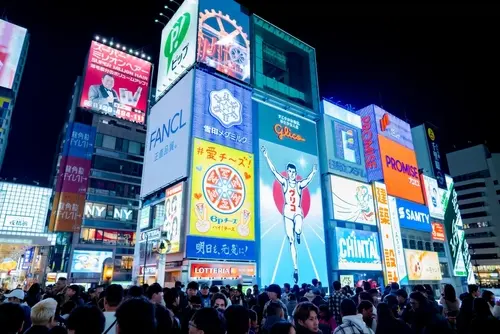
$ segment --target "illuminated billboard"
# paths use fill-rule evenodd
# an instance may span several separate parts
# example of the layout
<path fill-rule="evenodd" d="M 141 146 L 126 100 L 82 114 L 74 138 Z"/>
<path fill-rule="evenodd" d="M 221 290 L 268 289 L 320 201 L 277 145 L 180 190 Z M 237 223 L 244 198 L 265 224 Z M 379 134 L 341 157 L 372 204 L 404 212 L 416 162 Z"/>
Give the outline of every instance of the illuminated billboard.
<path fill-rule="evenodd" d="M 147 207 L 143 207 L 140 212 L 140 216 L 139 227 L 141 231 L 150 227 L 150 220 L 151 210 L 151 206 L 145 206 Z"/>
<path fill-rule="evenodd" d="M 403 228 L 422 231 L 427 232 L 431 232 L 432 228 L 430 220 L 429 210 L 426 206 L 422 205 L 398 198 L 396 198 L 396 202 L 399 222 L 400 226 Z"/>
<path fill-rule="evenodd" d="M 165 233 L 165 237 L 170 243 L 170 248 L 166 253 L 175 253 L 180 251 L 181 233 L 184 229 L 183 218 L 183 195 L 184 191 L 182 182 L 166 189 L 165 204 L 165 219 L 163 227 L 163 232 Z"/>
<path fill-rule="evenodd" d="M 190 280 L 218 280 L 241 279 L 245 277 L 256 277 L 256 267 L 255 263 L 233 263 L 211 262 L 205 262 L 191 261 L 189 267 L 189 276 Z"/>
<path fill-rule="evenodd" d="M 186 258 L 237 261 L 243 260 L 246 261 L 255 261 L 257 252 L 255 242 L 251 241 L 234 239 L 226 239 L 188 235 L 186 239 Z"/>
<path fill-rule="evenodd" d="M 371 106 L 368 106 L 356 112 L 361 116 L 362 130 L 362 136 L 365 160 L 365 165 L 367 173 L 368 182 L 382 180 L 384 177 L 382 170 L 382 164 L 378 139 L 375 115 Z"/>
<path fill-rule="evenodd" d="M 113 253 L 110 251 L 81 250 L 80 250 L 76 249 L 73 252 L 73 259 L 71 265 L 71 273 L 101 273 L 103 269 L 103 265 L 105 260 L 113 257 Z"/>
<path fill-rule="evenodd" d="M 260 271 L 262 284 L 293 282 L 308 282 L 315 278 L 323 282 L 327 282 L 327 274 L 323 219 L 321 184 L 320 176 L 318 172 L 318 155 L 316 127 L 314 122 L 273 108 L 264 104 L 258 103 L 259 121 L 259 137 L 260 157 L 259 162 L 260 224 L 261 246 Z"/>
<path fill-rule="evenodd" d="M 427 176 L 422 174 L 421 178 L 423 182 L 423 188 L 425 195 L 425 201 L 428 208 L 429 208 L 430 216 L 437 219 L 444 220 L 444 208 L 443 203 L 440 196 L 440 188 L 438 187 L 438 183 L 436 179 Z"/>
<path fill-rule="evenodd" d="M 199 138 L 240 150 L 248 152 L 252 152 L 252 107 L 251 91 L 224 80 L 200 70 L 196 70 L 196 75 L 193 120 L 193 135 Z"/>
<path fill-rule="evenodd" d="M 373 104 L 377 126 L 378 134 L 383 136 L 404 146 L 411 150 L 415 150 L 414 149 L 410 125 L 379 107 Z"/>
<path fill-rule="evenodd" d="M 408 273 L 408 279 L 411 281 L 421 281 L 434 280 L 438 281 L 442 280 L 442 276 L 441 271 L 438 254 L 437 252 L 425 251 L 418 250 L 404 249 Z"/>
<path fill-rule="evenodd" d="M 330 180 L 333 205 L 333 219 L 338 220 L 371 225 L 376 225 L 376 216 L 372 189 L 370 185 L 349 179 L 331 175 Z"/>
<path fill-rule="evenodd" d="M 141 197 L 144 197 L 188 175 L 190 130 L 191 126 L 194 70 L 191 70 L 163 97 L 152 107 L 148 120 L 141 188 Z"/>
<path fill-rule="evenodd" d="M 384 178 L 388 193 L 393 196 L 402 198 L 422 204 L 424 204 L 423 192 L 421 187 L 418 167 L 415 152 L 397 143 L 382 136 L 378 136 L 382 161 L 382 166 Z"/>
<path fill-rule="evenodd" d="M 52 189 L 12 183 L 0 182 L 0 232 L 44 233 L 49 206 L 50 198 L 52 194 Z"/>
<path fill-rule="evenodd" d="M 144 124 L 148 105 L 150 77 L 152 66 L 150 62 L 96 41 L 92 41 L 89 53 L 80 100 L 80 107 L 136 123 Z"/>
<path fill-rule="evenodd" d="M 336 227 L 335 229 L 336 241 L 336 250 L 339 262 L 334 264 L 338 270 L 382 270 L 382 263 L 380 255 L 379 238 L 378 233 L 374 232 Z"/>
<path fill-rule="evenodd" d="M 195 138 L 193 145 L 193 162 L 191 188 L 191 215 L 189 233 L 195 235 L 227 239 L 255 240 L 254 213 L 254 159 L 253 154 L 244 152 Z"/>
<path fill-rule="evenodd" d="M 215 69 L 220 72 L 239 80 L 249 82 L 250 80 L 250 58 L 251 54 L 250 47 L 250 19 L 248 15 L 243 12 L 241 7 L 237 2 L 230 0 L 221 1 L 219 0 L 200 0 L 200 8 L 198 28 L 198 38 L 197 61 Z"/>
<path fill-rule="evenodd" d="M 184 71 L 190 68 L 194 63 L 196 59 L 196 43 L 197 29 L 198 7 L 198 0 L 185 0 L 172 16 L 162 31 L 158 70 L 158 74 L 156 88 L 156 95 L 157 99 L 182 75 Z"/>
<path fill-rule="evenodd" d="M 433 241 L 437 241 L 444 242 L 446 239 L 446 237 L 444 229 L 444 225 L 440 223 L 434 222 L 431 223 L 432 227 L 432 232 L 431 237 Z"/>
<path fill-rule="evenodd" d="M 0 87 L 4 87 L 11 90 L 16 73 L 27 33 L 26 29 L 0 19 Z"/>
<path fill-rule="evenodd" d="M 447 189 L 446 179 L 443 168 L 442 163 L 444 159 L 442 161 L 439 146 L 439 137 L 438 132 L 435 127 L 432 126 L 425 122 L 424 126 L 426 134 L 426 139 L 428 146 L 433 174 L 437 181 L 439 188 L 443 189 Z"/>
<path fill-rule="evenodd" d="M 400 284 L 408 284 L 407 270 L 406 270 L 404 253 L 403 248 L 401 231 L 397 206 L 396 202 L 396 198 L 387 195 L 388 199 L 389 211 L 391 219 L 393 237 L 396 255 Z"/>

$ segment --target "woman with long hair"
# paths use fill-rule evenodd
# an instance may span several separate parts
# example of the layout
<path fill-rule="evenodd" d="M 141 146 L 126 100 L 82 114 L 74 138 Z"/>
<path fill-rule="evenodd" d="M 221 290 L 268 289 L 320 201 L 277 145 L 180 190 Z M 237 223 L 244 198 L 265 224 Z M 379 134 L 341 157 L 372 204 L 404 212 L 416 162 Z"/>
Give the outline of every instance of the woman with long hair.
<path fill-rule="evenodd" d="M 410 334 L 414 333 L 412 329 L 403 321 L 395 317 L 393 311 L 387 303 L 383 302 L 377 306 L 377 325 L 376 334 L 385 334 L 389 333 L 394 334 Z"/>
<path fill-rule="evenodd" d="M 498 319 L 494 318 L 490 310 L 488 303 L 485 299 L 481 298 L 475 298 L 473 302 L 473 318 L 471 324 L 469 328 L 470 334 L 479 334 L 490 333 L 496 329 L 500 328 L 500 322 Z"/>
<path fill-rule="evenodd" d="M 455 290 L 453 286 L 449 284 L 446 284 L 442 295 L 440 299 L 440 304 L 442 305 L 443 309 L 444 316 L 448 318 L 452 322 L 454 323 L 460 309 L 460 301 L 457 299 Z"/>

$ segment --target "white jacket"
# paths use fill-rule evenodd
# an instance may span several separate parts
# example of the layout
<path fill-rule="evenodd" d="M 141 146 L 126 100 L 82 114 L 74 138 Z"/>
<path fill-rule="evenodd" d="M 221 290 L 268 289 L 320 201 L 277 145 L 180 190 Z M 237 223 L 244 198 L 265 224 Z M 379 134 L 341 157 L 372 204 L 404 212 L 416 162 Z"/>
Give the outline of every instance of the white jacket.
<path fill-rule="evenodd" d="M 342 323 L 335 330 L 333 334 L 374 334 L 373 330 L 367 327 L 360 314 L 355 315 L 347 316 L 342 317 Z"/>
<path fill-rule="evenodd" d="M 492 307 L 489 303 L 490 310 L 492 314 L 495 318 L 500 319 L 500 306 L 497 305 L 493 306 Z"/>

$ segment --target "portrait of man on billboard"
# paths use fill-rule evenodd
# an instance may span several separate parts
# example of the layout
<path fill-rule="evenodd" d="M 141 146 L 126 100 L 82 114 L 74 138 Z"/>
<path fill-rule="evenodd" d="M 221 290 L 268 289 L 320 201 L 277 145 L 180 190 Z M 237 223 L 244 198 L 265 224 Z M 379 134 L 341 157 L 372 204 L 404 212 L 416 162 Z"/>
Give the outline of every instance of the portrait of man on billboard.
<path fill-rule="evenodd" d="M 118 94 L 114 89 L 114 78 L 111 74 L 105 73 L 102 77 L 102 83 L 99 85 L 91 85 L 89 88 L 88 97 L 94 107 L 96 104 L 100 110 L 102 106 L 108 106 L 113 108 L 115 102 L 120 103 Z"/>
<path fill-rule="evenodd" d="M 295 283 L 298 283 L 298 258 L 296 241 L 299 245 L 302 231 L 302 226 L 304 218 L 304 213 L 302 209 L 302 194 L 304 189 L 309 185 L 317 171 L 317 165 L 313 165 L 312 170 L 306 178 L 301 180 L 297 180 L 297 167 L 292 163 L 288 163 L 286 167 L 286 176 L 279 173 L 269 158 L 267 148 L 262 145 L 261 150 L 272 173 L 281 186 L 284 196 L 283 219 L 285 227 L 285 232 L 289 242 L 294 271 L 293 276 Z"/>

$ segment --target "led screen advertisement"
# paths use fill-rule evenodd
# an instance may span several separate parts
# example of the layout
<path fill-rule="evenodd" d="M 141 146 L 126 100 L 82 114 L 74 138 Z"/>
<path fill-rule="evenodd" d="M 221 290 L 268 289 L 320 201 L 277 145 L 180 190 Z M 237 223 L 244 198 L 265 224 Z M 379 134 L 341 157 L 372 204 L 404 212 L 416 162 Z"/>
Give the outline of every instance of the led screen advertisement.
<path fill-rule="evenodd" d="M 446 179 L 443 168 L 442 162 L 439 146 L 439 138 L 437 129 L 426 122 L 424 125 L 427 137 L 426 137 L 431 161 L 432 171 L 437 181 L 438 187 L 442 189 L 447 189 L 447 184 Z"/>
<path fill-rule="evenodd" d="M 180 6 L 169 20 L 162 31 L 157 81 L 156 88 L 156 95 L 157 99 L 181 76 L 183 72 L 194 64 L 196 57 L 196 41 L 197 29 L 198 7 L 198 0 L 186 0 Z"/>
<path fill-rule="evenodd" d="M 188 175 L 189 145 L 191 123 L 194 70 L 191 70 L 163 97 L 152 107 L 148 120 L 141 189 L 141 198 Z"/>
<path fill-rule="evenodd" d="M 80 107 L 88 109 L 132 122 L 144 124 L 148 103 L 150 78 L 152 66 L 150 62 L 101 43 L 92 40 L 80 101 Z"/>
<path fill-rule="evenodd" d="M 198 27 L 198 36 L 197 61 L 215 69 L 220 72 L 239 80 L 249 82 L 250 78 L 250 19 L 248 15 L 242 12 L 242 9 L 239 4 L 233 1 L 229 0 L 222 1 L 218 0 L 200 0 L 200 9 Z"/>
<path fill-rule="evenodd" d="M 204 237 L 192 235 L 188 235 L 186 241 L 186 258 L 207 259 L 220 260 L 237 261 L 241 260 L 250 261 L 255 261 L 256 257 L 256 251 L 255 242 L 251 241 L 232 239 L 225 239 L 209 237 Z"/>
<path fill-rule="evenodd" d="M 427 232 L 432 232 L 432 229 L 428 207 L 415 203 L 398 198 L 396 198 L 396 202 L 399 222 L 400 226 L 403 228 L 422 231 Z"/>
<path fill-rule="evenodd" d="M 193 145 L 193 162 L 191 186 L 191 215 L 189 233 L 195 235 L 229 239 L 237 239 L 255 241 L 254 218 L 254 159 L 253 154 L 240 151 L 234 149 L 195 138 Z"/>
<path fill-rule="evenodd" d="M 247 152 L 252 152 L 252 108 L 251 91 L 197 69 L 196 74 L 193 120 L 193 136 L 209 141 Z"/>
<path fill-rule="evenodd" d="M 421 178 L 423 182 L 423 187 L 425 195 L 426 204 L 429 209 L 430 216 L 437 219 L 444 220 L 444 208 L 443 203 L 440 196 L 440 189 L 438 186 L 437 180 L 422 174 Z"/>
<path fill-rule="evenodd" d="M 73 252 L 73 257 L 71 265 L 71 273 L 101 273 L 103 269 L 103 265 L 105 260 L 113 257 L 113 253 L 110 251 L 79 250 L 78 250 L 76 248 Z"/>
<path fill-rule="evenodd" d="M 437 252 L 427 251 L 404 249 L 408 273 L 408 277 L 410 281 L 416 281 L 435 280 L 439 281 L 442 280 L 442 276 L 441 271 L 438 254 Z"/>
<path fill-rule="evenodd" d="M 12 89 L 13 82 L 15 77 L 24 43 L 27 33 L 26 29 L 0 19 L 0 87 L 4 87 L 8 89 Z"/>
<path fill-rule="evenodd" d="M 336 250 L 338 258 L 338 264 L 335 264 L 338 270 L 382 270 L 382 263 L 380 255 L 379 240 L 378 233 L 374 232 L 348 229 L 345 228 L 335 227 L 336 243 Z"/>
<path fill-rule="evenodd" d="M 315 278 L 323 282 L 327 282 L 327 276 L 321 186 L 318 170 L 318 154 L 315 123 L 259 103 L 258 107 L 259 119 L 259 170 L 261 251 L 260 272 L 263 284 L 294 282 L 307 282 Z"/>
<path fill-rule="evenodd" d="M 163 231 L 165 235 L 166 240 L 170 242 L 170 249 L 166 253 L 175 253 L 180 251 L 181 232 L 183 227 L 183 183 L 181 183 L 171 187 L 166 190 L 165 203 L 165 219 L 163 227 Z"/>
<path fill-rule="evenodd" d="M 397 143 L 382 136 L 378 136 L 379 140 L 382 162 L 382 166 L 385 183 L 387 187 L 388 194 L 422 204 L 424 204 L 423 192 L 421 188 L 418 167 L 415 152 Z"/>
<path fill-rule="evenodd" d="M 356 181 L 332 175 L 330 180 L 333 204 L 333 219 L 338 220 L 371 225 L 376 225 L 376 216 L 372 189 L 370 185 Z"/>
<path fill-rule="evenodd" d="M 410 125 L 379 107 L 374 105 L 373 107 L 375 114 L 378 134 L 384 137 L 408 148 L 413 151 L 414 149 Z"/>
<path fill-rule="evenodd" d="M 368 181 L 378 181 L 383 179 L 384 177 L 382 170 L 382 164 L 377 132 L 377 128 L 375 115 L 371 106 L 368 106 L 356 112 L 361 116 L 362 130 L 362 136 L 365 159 L 365 165 L 367 173 Z"/>

